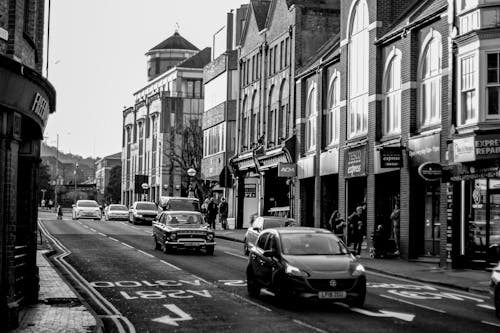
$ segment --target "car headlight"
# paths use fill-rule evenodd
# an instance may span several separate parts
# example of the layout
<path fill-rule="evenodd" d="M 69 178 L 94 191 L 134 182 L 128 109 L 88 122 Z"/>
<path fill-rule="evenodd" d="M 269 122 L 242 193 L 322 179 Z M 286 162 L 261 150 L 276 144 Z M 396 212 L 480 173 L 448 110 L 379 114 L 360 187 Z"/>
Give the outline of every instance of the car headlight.
<path fill-rule="evenodd" d="M 169 239 L 173 241 L 176 240 L 177 236 L 176 233 L 172 233 L 169 235 Z"/>
<path fill-rule="evenodd" d="M 360 264 L 357 264 L 353 271 L 352 276 L 357 277 L 363 275 L 364 275 L 365 271 L 364 267 Z"/>
<path fill-rule="evenodd" d="M 206 235 L 206 237 L 208 241 L 212 241 L 214 239 L 214 235 L 210 233 Z"/>
<path fill-rule="evenodd" d="M 296 267 L 289 264 L 287 264 L 285 270 L 286 274 L 293 276 L 300 277 L 306 277 L 310 275 L 307 272 L 303 271 Z"/>
<path fill-rule="evenodd" d="M 134 216 L 139 217 L 143 217 L 142 214 L 137 214 Z"/>

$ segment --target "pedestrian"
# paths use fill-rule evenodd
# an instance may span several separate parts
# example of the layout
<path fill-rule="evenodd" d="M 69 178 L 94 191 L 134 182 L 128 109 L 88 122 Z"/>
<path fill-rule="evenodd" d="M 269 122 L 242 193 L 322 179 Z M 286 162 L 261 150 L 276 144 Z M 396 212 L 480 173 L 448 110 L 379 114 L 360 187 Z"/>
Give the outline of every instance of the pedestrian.
<path fill-rule="evenodd" d="M 327 228 L 335 233 L 339 239 L 340 238 L 343 241 L 345 241 L 344 233 L 346 224 L 344 220 L 340 216 L 340 212 L 339 214 L 338 210 L 334 210 L 328 222 L 328 224 Z"/>
<path fill-rule="evenodd" d="M 392 212 L 390 216 L 390 220 L 392 221 L 392 231 L 393 235 L 392 235 L 395 242 L 396 247 L 396 251 L 394 252 L 395 256 L 400 254 L 400 244 L 399 246 L 400 238 L 400 211 L 398 203 L 397 202 L 394 206 L 394 210 Z"/>
<path fill-rule="evenodd" d="M 207 218 L 208 206 L 209 202 L 209 198 L 207 197 L 204 201 L 200 208 L 200 212 L 202 213 L 205 218 Z"/>
<path fill-rule="evenodd" d="M 218 208 L 219 214 L 219 219 L 221 223 L 222 228 L 225 230 L 227 229 L 227 225 L 228 209 L 228 204 L 226 201 L 225 197 L 222 197 L 221 199 L 221 203 L 220 203 Z"/>
<path fill-rule="evenodd" d="M 54 206 L 54 204 L 52 200 L 53 199 L 49 199 L 48 204 L 48 209 L 51 211 Z"/>
<path fill-rule="evenodd" d="M 207 211 L 207 218 L 209 225 L 210 223 L 211 228 L 215 230 L 215 221 L 217 216 L 218 210 L 217 204 L 215 202 L 213 197 L 211 197 L 208 204 Z"/>
<path fill-rule="evenodd" d="M 366 221 L 363 220 L 363 206 L 357 206 L 355 211 L 348 217 L 349 227 L 351 231 L 350 235 L 351 235 L 349 242 L 353 244 L 353 249 L 356 253 L 360 257 L 362 244 L 366 236 Z"/>
<path fill-rule="evenodd" d="M 63 213 L 61 205 L 57 204 L 57 218 L 58 220 L 62 220 Z"/>
<path fill-rule="evenodd" d="M 46 202 L 45 199 L 42 199 L 41 202 L 41 208 L 44 209 L 45 207 Z"/>

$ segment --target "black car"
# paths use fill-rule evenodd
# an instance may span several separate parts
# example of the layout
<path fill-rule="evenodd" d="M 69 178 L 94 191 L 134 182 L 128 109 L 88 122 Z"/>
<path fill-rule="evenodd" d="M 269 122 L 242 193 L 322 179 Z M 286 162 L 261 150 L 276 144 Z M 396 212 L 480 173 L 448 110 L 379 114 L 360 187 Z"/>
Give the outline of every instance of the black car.
<path fill-rule="evenodd" d="M 130 223 L 135 224 L 150 224 L 154 221 L 157 216 L 158 212 L 158 208 L 156 204 L 152 202 L 143 201 L 139 201 L 134 203 L 129 211 L 129 215 L 128 219 Z"/>
<path fill-rule="evenodd" d="M 352 306 L 361 307 L 364 303 L 366 295 L 366 280 L 364 268 L 350 252 L 343 242 L 336 237 L 333 233 L 325 229 L 298 227 L 266 229 L 260 234 L 256 244 L 250 249 L 249 262 L 247 268 L 247 286 L 249 295 L 256 298 L 260 293 L 261 288 L 266 288 L 279 297 L 286 299 L 293 297 L 323 299 L 344 302 Z"/>

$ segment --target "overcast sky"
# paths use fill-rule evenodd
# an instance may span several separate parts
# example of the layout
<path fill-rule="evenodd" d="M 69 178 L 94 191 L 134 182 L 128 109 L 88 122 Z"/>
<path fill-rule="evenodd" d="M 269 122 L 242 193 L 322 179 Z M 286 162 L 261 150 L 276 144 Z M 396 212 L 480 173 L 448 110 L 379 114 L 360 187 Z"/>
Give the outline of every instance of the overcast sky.
<path fill-rule="evenodd" d="M 121 141 L 122 109 L 133 104 L 133 93 L 146 83 L 146 60 L 145 53 L 150 49 L 174 33 L 177 22 L 180 26 L 179 33 L 200 49 L 211 45 L 213 34 L 225 24 L 226 13 L 249 1 L 239 0 L 51 0 L 51 6 L 49 72 L 48 79 L 55 87 L 57 94 L 56 112 L 50 116 L 47 127 L 44 134 L 49 145 L 56 146 L 56 138 L 59 133 L 59 149 L 64 152 L 70 152 L 84 157 L 95 156 L 103 157 L 121 151 Z"/>

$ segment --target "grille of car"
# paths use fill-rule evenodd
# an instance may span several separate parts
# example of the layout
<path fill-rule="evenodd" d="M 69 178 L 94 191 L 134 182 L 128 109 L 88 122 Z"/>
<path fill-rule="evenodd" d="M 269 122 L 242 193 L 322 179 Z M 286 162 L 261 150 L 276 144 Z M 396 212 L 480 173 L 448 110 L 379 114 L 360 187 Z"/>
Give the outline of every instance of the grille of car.
<path fill-rule="evenodd" d="M 180 235 L 204 235 L 205 233 L 205 231 L 193 230 L 181 230 L 177 232 Z"/>
<path fill-rule="evenodd" d="M 312 288 L 313 288 L 320 291 L 333 291 L 348 290 L 354 287 L 355 281 L 354 279 L 334 279 L 336 284 L 337 285 L 333 286 L 332 287 L 331 282 L 333 279 L 308 279 L 308 281 Z"/>

